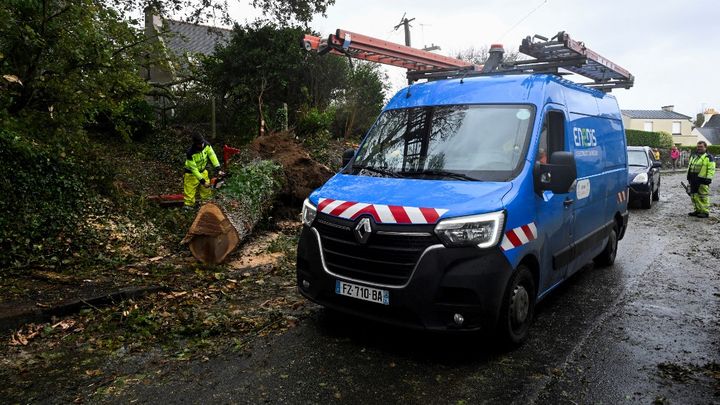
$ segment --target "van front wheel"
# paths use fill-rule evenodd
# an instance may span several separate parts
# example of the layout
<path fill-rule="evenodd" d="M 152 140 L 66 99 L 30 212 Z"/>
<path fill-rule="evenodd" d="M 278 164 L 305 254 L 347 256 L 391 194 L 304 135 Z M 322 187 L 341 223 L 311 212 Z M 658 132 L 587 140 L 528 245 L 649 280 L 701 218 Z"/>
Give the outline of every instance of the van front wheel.
<path fill-rule="evenodd" d="M 515 346 L 520 344 L 527 338 L 530 326 L 534 317 L 535 299 L 536 294 L 534 278 L 528 268 L 521 264 L 518 268 L 508 284 L 503 300 L 498 327 L 498 335 L 502 342 Z"/>

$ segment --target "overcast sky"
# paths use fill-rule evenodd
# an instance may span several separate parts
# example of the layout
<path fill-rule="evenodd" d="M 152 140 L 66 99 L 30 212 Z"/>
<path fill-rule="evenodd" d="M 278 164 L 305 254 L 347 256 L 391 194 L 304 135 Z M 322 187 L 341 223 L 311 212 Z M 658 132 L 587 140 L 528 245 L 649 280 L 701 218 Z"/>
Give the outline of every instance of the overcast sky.
<path fill-rule="evenodd" d="M 413 47 L 421 48 L 432 43 L 443 48 L 438 53 L 454 56 L 454 51 L 501 42 L 508 49 L 516 49 L 525 36 L 537 33 L 549 37 L 566 30 L 575 40 L 583 41 L 588 47 L 628 70 L 636 77 L 635 86 L 629 90 L 621 89 L 612 90 L 622 109 L 658 109 L 664 105 L 674 105 L 676 111 L 693 117 L 704 108 L 712 107 L 720 111 L 720 8 L 715 0 L 669 1 L 633 0 L 546 0 L 434 0 L 366 0 L 362 1 L 336 0 L 336 4 L 330 7 L 326 17 L 317 16 L 310 26 L 325 36 L 339 28 L 404 44 L 404 30 L 392 30 L 404 14 L 413 19 L 411 33 Z M 257 12 L 239 2 L 230 1 L 233 17 L 241 23 L 253 20 Z M 404 70 L 393 68 L 388 71 L 394 92 L 405 84 Z"/>

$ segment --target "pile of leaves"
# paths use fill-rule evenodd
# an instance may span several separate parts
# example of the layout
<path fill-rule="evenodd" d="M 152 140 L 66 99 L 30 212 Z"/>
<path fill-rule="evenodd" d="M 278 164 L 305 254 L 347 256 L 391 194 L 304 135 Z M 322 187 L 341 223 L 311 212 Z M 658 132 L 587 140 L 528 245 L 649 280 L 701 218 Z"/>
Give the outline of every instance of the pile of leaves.
<path fill-rule="evenodd" d="M 230 258 L 230 262 L 222 266 L 201 265 L 187 255 L 178 254 L 158 260 L 150 259 L 123 265 L 115 270 L 116 276 L 142 284 L 164 285 L 167 290 L 102 308 L 89 307 L 78 314 L 43 324 L 29 324 L 1 337 L 6 344 L 0 346 L 0 378 L 9 383 L 0 388 L 0 396 L 15 401 L 46 402 L 49 395 L 60 395 L 51 400 L 72 401 L 76 396 L 97 398 L 117 392 L 105 388 L 123 380 L 136 366 L 150 363 L 179 362 L 195 358 L 205 358 L 221 351 L 246 352 L 257 337 L 282 332 L 293 327 L 312 309 L 297 292 L 294 268 L 299 221 L 288 221 L 264 231 Z"/>

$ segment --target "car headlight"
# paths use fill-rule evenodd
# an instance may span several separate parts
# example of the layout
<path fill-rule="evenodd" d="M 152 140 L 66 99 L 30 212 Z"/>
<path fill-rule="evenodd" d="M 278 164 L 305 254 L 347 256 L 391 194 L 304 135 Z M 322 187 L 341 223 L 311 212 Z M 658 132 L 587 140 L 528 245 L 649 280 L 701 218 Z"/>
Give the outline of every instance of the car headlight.
<path fill-rule="evenodd" d="M 648 177 L 647 173 L 641 173 L 636 176 L 635 177 L 632 181 L 633 184 L 642 183 L 647 183 L 648 179 Z"/>
<path fill-rule="evenodd" d="M 499 242 L 500 236 L 504 225 L 505 215 L 503 211 L 450 219 L 439 222 L 435 228 L 435 232 L 445 246 L 450 247 L 473 246 L 477 246 L 481 248 L 486 248 L 494 246 Z"/>
<path fill-rule="evenodd" d="M 315 218 L 317 213 L 316 207 L 311 204 L 308 198 L 306 198 L 303 204 L 301 217 L 303 224 L 310 227 Z"/>

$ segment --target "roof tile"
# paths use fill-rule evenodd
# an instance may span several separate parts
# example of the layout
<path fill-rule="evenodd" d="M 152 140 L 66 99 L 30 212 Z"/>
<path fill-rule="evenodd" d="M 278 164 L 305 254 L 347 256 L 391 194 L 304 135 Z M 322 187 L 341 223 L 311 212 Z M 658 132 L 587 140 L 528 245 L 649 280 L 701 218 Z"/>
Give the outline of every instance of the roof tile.
<path fill-rule="evenodd" d="M 714 114 L 707 120 L 703 126 L 703 128 L 720 128 L 720 114 Z"/>
<path fill-rule="evenodd" d="M 176 54 L 181 55 L 187 52 L 192 53 L 199 53 L 209 55 L 214 53 L 216 44 L 223 44 L 229 41 L 232 30 L 195 24 L 172 20 L 165 20 L 169 31 L 174 34 L 166 38 L 166 44 Z"/>
<path fill-rule="evenodd" d="M 712 128 L 702 127 L 697 129 L 708 141 L 711 144 L 717 145 L 720 144 L 720 128 L 710 127 Z"/>
<path fill-rule="evenodd" d="M 622 110 L 622 114 L 630 118 L 641 119 L 677 119 L 684 120 L 691 119 L 691 117 L 676 112 L 661 110 Z"/>

